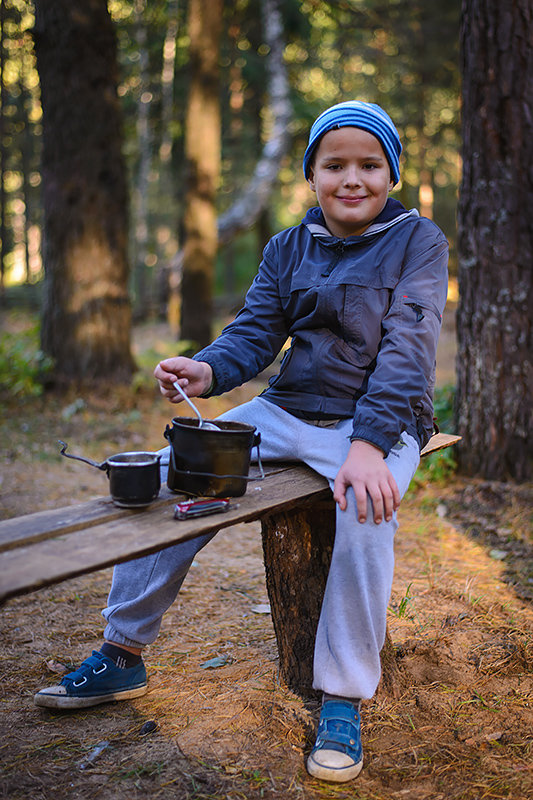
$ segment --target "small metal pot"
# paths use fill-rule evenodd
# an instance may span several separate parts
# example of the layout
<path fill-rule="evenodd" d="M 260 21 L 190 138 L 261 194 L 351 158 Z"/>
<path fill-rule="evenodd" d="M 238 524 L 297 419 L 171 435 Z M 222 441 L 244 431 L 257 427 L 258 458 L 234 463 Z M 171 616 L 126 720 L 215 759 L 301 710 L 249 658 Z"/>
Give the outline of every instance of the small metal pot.
<path fill-rule="evenodd" d="M 96 468 L 106 472 L 109 480 L 110 494 L 114 504 L 119 507 L 130 508 L 142 508 L 147 506 L 158 497 L 161 485 L 160 478 L 160 454 L 148 452 L 130 452 L 118 453 L 99 463 L 87 458 L 65 453 L 68 446 L 65 442 L 59 441 L 62 446 L 61 454 L 68 458 L 84 462 Z"/>

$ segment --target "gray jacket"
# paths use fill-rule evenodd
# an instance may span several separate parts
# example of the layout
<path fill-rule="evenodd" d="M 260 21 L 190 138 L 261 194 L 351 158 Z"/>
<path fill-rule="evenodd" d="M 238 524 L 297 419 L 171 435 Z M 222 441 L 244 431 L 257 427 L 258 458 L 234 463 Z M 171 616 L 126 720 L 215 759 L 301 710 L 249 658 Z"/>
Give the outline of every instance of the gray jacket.
<path fill-rule="evenodd" d="M 388 454 L 404 429 L 424 445 L 433 431 L 433 396 L 436 348 L 447 294 L 448 243 L 444 235 L 432 221 L 420 217 L 416 210 L 407 211 L 398 201 L 389 199 L 382 213 L 362 235 L 340 239 L 328 233 L 320 208 L 310 209 L 301 224 L 276 234 L 266 246 L 260 268 L 247 294 L 244 307 L 212 344 L 195 355 L 195 359 L 210 363 L 216 380 L 210 394 L 221 394 L 254 377 L 273 362 L 285 343 L 290 340 L 278 373 L 261 396 L 293 413 L 308 418 L 353 417 L 353 438 L 369 441 Z"/>

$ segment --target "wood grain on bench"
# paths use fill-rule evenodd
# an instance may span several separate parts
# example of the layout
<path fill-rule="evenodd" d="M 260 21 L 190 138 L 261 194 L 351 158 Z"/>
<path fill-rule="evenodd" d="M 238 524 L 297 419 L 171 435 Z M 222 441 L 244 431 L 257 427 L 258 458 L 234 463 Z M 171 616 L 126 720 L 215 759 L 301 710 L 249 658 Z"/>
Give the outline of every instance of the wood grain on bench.
<path fill-rule="evenodd" d="M 327 481 L 305 465 L 271 463 L 265 466 L 265 480 L 249 482 L 246 495 L 232 499 L 228 512 L 178 522 L 173 517 L 173 504 L 184 497 L 163 487 L 158 499 L 146 509 L 132 510 L 116 508 L 108 496 L 84 503 L 13 518 L 0 522 L 0 604 L 10 597 L 24 594 L 55 583 L 161 550 L 179 542 L 240 523 L 256 520 L 332 497 Z M 423 456 L 454 443 L 461 437 L 437 433 L 424 450 Z M 251 467 L 250 476 L 257 476 L 257 467 Z"/>
<path fill-rule="evenodd" d="M 330 494 L 327 481 L 309 468 L 299 465 L 271 465 L 265 472 L 265 480 L 250 483 L 244 497 L 232 498 L 228 512 L 178 522 L 173 517 L 173 504 L 184 497 L 163 488 L 160 497 L 148 508 L 141 510 L 118 509 L 105 497 L 81 505 L 33 514 L 0 522 L 0 601 L 124 561 L 154 552 L 182 541 L 240 523 L 255 520 L 278 509 L 287 509 Z"/>

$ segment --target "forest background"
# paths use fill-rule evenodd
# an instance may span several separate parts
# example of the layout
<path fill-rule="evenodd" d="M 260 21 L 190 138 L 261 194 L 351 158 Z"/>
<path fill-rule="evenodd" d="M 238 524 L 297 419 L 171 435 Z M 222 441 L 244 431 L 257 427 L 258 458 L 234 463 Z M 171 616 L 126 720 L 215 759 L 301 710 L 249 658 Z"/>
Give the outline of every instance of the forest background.
<path fill-rule="evenodd" d="M 274 42 L 265 40 L 265 18 L 271 11 L 268 0 L 243 0 L 224 4 L 220 45 L 221 171 L 216 201 L 219 217 L 232 208 L 252 176 L 275 121 L 269 60 L 275 47 L 281 47 L 278 80 L 284 81 L 284 140 L 276 155 L 276 175 L 269 185 L 267 199 L 251 221 L 245 220 L 238 236 L 226 234 L 217 254 L 214 290 L 218 309 L 236 308 L 256 269 L 262 248 L 271 234 L 300 220 L 313 199 L 301 175 L 301 161 L 310 124 L 323 109 L 334 102 L 355 97 L 384 104 L 396 123 L 406 145 L 400 186 L 396 195 L 407 207 L 415 206 L 441 226 L 451 242 L 451 275 L 457 275 L 455 212 L 460 171 L 460 78 L 458 60 L 460 3 L 448 1 L 438 7 L 426 3 L 330 2 L 290 0 L 282 5 L 281 24 Z M 154 315 L 168 316 L 174 336 L 179 337 L 179 303 L 167 303 L 179 283 L 187 165 L 184 148 L 188 88 L 191 76 L 187 3 L 175 1 L 111 0 L 109 7 L 118 39 L 119 77 L 118 88 L 123 120 L 123 152 L 126 158 L 130 204 L 129 231 L 130 295 L 136 322 Z M 24 302 L 37 306 L 43 279 L 41 241 L 43 225 L 42 178 L 42 112 L 33 38 L 33 5 L 25 0 L 3 0 L 1 149 L 3 185 L 1 228 L 2 305 Z"/>
<path fill-rule="evenodd" d="M 457 270 L 455 213 L 460 172 L 460 76 L 458 59 L 460 12 L 459 0 L 448 0 L 439 6 L 418 2 L 330 2 L 290 0 L 283 3 L 280 35 L 290 108 L 289 139 L 268 204 L 252 230 L 219 248 L 216 273 L 216 292 L 234 300 L 245 290 L 257 268 L 258 258 L 268 236 L 280 229 L 299 221 L 313 200 L 301 175 L 301 160 L 311 122 L 328 105 L 351 97 L 383 104 L 397 124 L 402 140 L 407 142 L 398 197 L 407 207 L 415 206 L 441 226 L 452 243 L 452 275 Z M 119 76 L 118 91 L 123 113 L 124 153 L 126 157 L 131 202 L 129 259 L 132 267 L 131 291 L 136 319 L 165 310 L 165 274 L 180 248 L 186 182 L 184 148 L 186 101 L 191 72 L 186 3 L 175 0 L 110 0 L 108 5 L 118 39 Z M 42 207 L 41 191 L 42 112 L 32 33 L 34 24 L 33 4 L 24 0 L 3 0 L 1 140 L 3 180 L 2 229 L 2 270 L 3 302 L 15 302 L 17 285 L 38 287 L 43 276 L 41 255 Z M 265 0 L 242 0 L 224 4 L 220 54 L 220 103 L 222 111 L 221 179 L 217 197 L 219 215 L 228 210 L 252 175 L 273 122 L 268 71 L 272 45 L 265 42 Z"/>
<path fill-rule="evenodd" d="M 167 2 L 82 0 L 2 0 L 0 7 L 0 175 L 1 300 L 4 305 L 24 299 L 40 306 L 40 348 L 31 359 L 15 336 L 17 358 L 3 339 L 0 382 L 10 394 L 29 380 L 33 391 L 91 381 L 130 382 L 137 369 L 131 350 L 131 324 L 155 318 L 166 319 L 178 352 L 191 352 L 209 342 L 221 323 L 237 311 L 270 234 L 299 220 L 314 200 L 301 176 L 301 159 L 311 121 L 329 104 L 354 96 L 383 104 L 395 119 L 404 142 L 402 179 L 393 194 L 437 222 L 451 244 L 452 301 L 459 282 L 456 426 L 463 439 L 457 451 L 463 470 L 490 478 L 531 477 L 531 282 L 532 233 L 525 211 L 531 200 L 531 176 L 522 166 L 531 161 L 531 6 L 524 0 L 510 8 L 469 0 L 434 7 L 414 2 L 260 0 Z"/>
<path fill-rule="evenodd" d="M 394 195 L 436 221 L 451 242 L 450 295 L 444 324 L 436 411 L 442 429 L 463 433 L 463 474 L 453 475 L 458 448 L 423 463 L 402 506 L 397 569 L 388 618 L 399 674 L 395 693 L 383 691 L 365 706 L 365 769 L 356 787 L 326 787 L 306 777 L 304 763 L 316 730 L 318 708 L 291 694 L 279 679 L 275 641 L 267 606 L 259 533 L 252 525 L 228 531 L 201 554 L 150 653 L 150 694 L 140 702 L 76 714 L 36 716 L 31 694 L 83 658 L 98 639 L 110 575 L 108 570 L 10 601 L 1 613 L 0 798 L 62 797 L 321 798 L 468 800 L 528 797 L 531 793 L 533 544 L 531 518 L 531 463 L 531 207 L 532 119 L 532 17 L 530 0 L 471 0 L 435 3 L 368 0 L 205 0 L 0 0 L 1 313 L 0 328 L 0 517 L 12 516 L 86 500 L 107 491 L 102 473 L 60 459 L 57 438 L 98 461 L 118 450 L 160 447 L 170 414 L 150 375 L 159 358 L 194 346 L 183 334 L 184 310 L 198 316 L 199 294 L 183 292 L 190 156 L 187 149 L 191 88 L 199 73 L 190 18 L 203 9 L 217 26 L 216 93 L 220 115 L 219 176 L 214 194 L 217 232 L 210 325 L 214 333 L 237 309 L 269 235 L 298 221 L 313 202 L 300 169 L 310 123 L 332 102 L 355 97 L 383 104 L 396 122 L 403 141 L 402 181 Z M 58 379 L 58 363 L 42 347 L 41 331 L 56 324 L 46 307 L 48 295 L 59 308 L 72 276 L 60 270 L 64 231 L 78 244 L 93 209 L 75 203 L 92 195 L 96 177 L 102 184 L 96 196 L 109 230 L 115 222 L 106 202 L 116 192 L 115 216 L 126 232 L 123 307 L 132 307 L 133 325 L 121 325 L 119 313 L 107 315 L 125 337 L 122 383 Z M 223 397 L 198 401 L 205 417 L 212 416 L 260 391 L 264 377 Z M 77 286 L 84 289 L 99 281 L 102 260 L 78 247 Z M 82 313 L 60 320 L 53 345 L 62 348 L 77 338 L 67 326 L 82 323 Z M 460 358 L 454 369 L 457 286 L 464 309 L 458 316 Z M 91 162 L 95 141 L 108 162 L 100 175 Z M 116 113 L 121 123 L 112 136 L 94 137 Z M 56 126 L 43 131 L 44 95 Z M 141 733 L 146 720 L 156 720 L 158 730 L 147 738 Z M 92 83 L 97 103 L 83 93 Z M 93 363 L 109 366 L 98 351 Z M 461 403 L 454 402 L 456 373 Z M 48 288 L 42 271 L 48 258 Z"/>
<path fill-rule="evenodd" d="M 525 213 L 531 194 L 531 176 L 522 166 L 530 160 L 531 8 L 521 0 L 511 11 L 469 0 L 445 3 L 438 11 L 423 3 L 272 0 L 159 2 L 0 0 L 0 303 L 35 313 L 35 326 L 1 332 L 0 387 L 12 398 L 89 382 L 130 383 L 139 369 L 132 355 L 132 325 L 165 319 L 176 352 L 189 353 L 206 344 L 238 308 L 271 233 L 298 221 L 314 200 L 301 176 L 301 158 L 311 121 L 329 104 L 353 96 L 381 103 L 392 113 L 404 142 L 402 177 L 394 194 L 438 223 L 450 241 L 450 301 L 459 299 L 457 385 L 444 387 L 448 400 L 454 401 L 455 424 L 464 441 L 457 449 L 463 473 L 491 478 L 527 480 L 531 475 L 531 280 L 532 232 Z"/>

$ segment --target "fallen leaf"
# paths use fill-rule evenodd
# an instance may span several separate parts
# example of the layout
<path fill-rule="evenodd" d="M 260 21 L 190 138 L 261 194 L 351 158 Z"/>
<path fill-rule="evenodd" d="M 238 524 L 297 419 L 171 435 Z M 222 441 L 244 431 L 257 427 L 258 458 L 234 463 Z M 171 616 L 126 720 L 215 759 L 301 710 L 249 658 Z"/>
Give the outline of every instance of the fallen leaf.
<path fill-rule="evenodd" d="M 254 613 L 259 614 L 270 614 L 271 612 L 271 608 L 270 604 L 266 603 L 262 604 L 258 604 L 251 607 L 251 611 Z"/>
<path fill-rule="evenodd" d="M 498 741 L 503 735 L 503 731 L 493 731 L 495 732 L 483 733 L 466 739 L 464 744 L 470 745 L 481 744 L 487 742 Z"/>
<path fill-rule="evenodd" d="M 216 668 L 221 667 L 227 664 L 230 660 L 229 656 L 219 656 L 211 659 L 203 663 L 199 666 L 203 669 Z"/>
<path fill-rule="evenodd" d="M 60 662 L 55 661 L 51 659 L 45 663 L 49 671 L 58 674 L 65 674 L 70 671 L 68 667 Z"/>

